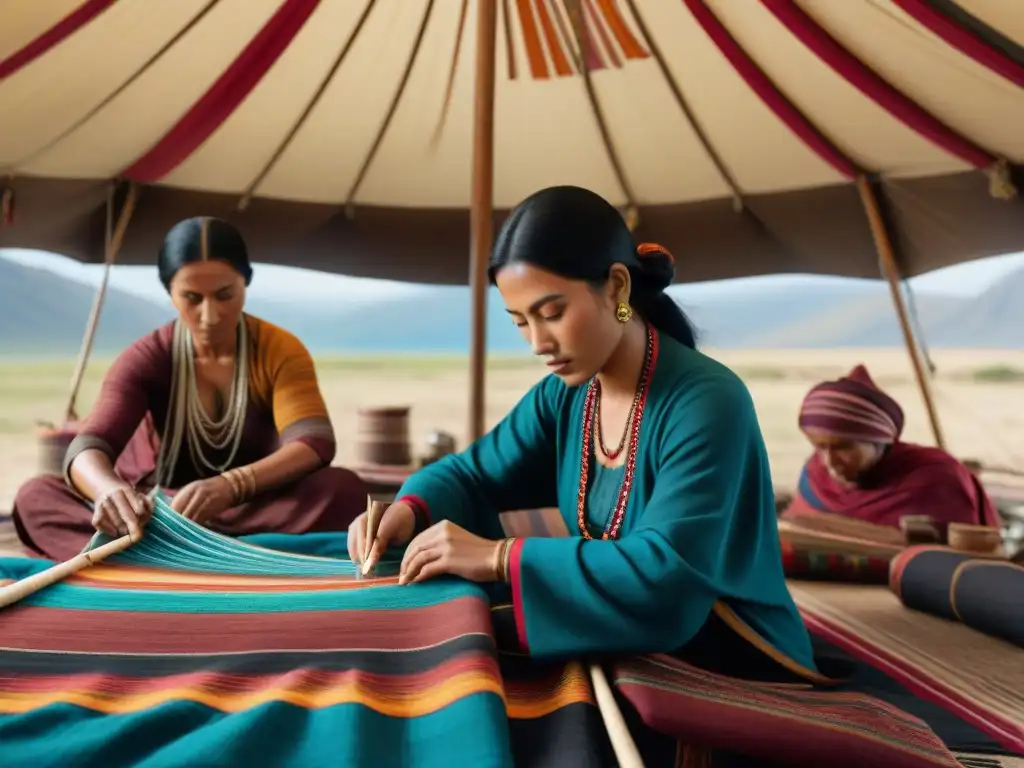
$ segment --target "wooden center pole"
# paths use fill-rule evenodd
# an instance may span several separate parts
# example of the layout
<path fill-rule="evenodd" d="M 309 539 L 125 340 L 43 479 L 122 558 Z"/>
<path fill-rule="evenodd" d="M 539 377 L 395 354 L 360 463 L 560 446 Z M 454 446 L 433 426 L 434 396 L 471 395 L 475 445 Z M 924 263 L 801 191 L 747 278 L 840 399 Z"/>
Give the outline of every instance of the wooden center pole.
<path fill-rule="evenodd" d="M 488 283 L 487 269 L 493 238 L 494 109 L 496 65 L 497 0 L 477 0 L 474 125 L 472 168 L 472 192 L 470 216 L 470 250 L 471 324 L 469 421 L 469 441 L 475 440 L 485 433 L 486 320 Z"/>

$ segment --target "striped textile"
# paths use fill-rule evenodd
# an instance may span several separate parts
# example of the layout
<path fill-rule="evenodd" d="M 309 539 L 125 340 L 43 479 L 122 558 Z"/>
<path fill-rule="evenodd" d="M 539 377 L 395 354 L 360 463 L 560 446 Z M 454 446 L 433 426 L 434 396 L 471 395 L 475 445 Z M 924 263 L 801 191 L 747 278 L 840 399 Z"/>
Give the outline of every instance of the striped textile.
<path fill-rule="evenodd" d="M 903 550 L 902 535 L 897 529 L 875 525 L 824 513 L 815 513 L 783 518 L 778 521 L 783 568 L 786 578 L 887 584 L 891 559 Z"/>
<path fill-rule="evenodd" d="M 1024 690 L 1018 681 L 1024 680 L 1024 656 L 1018 647 L 960 624 L 906 608 L 891 590 L 883 586 L 791 581 L 789 587 L 805 621 L 811 631 L 907 687 L 920 698 L 933 703 L 984 732 L 1013 753 L 1024 758 Z"/>
<path fill-rule="evenodd" d="M 359 579 L 349 561 L 263 549 L 201 529 L 160 505 L 144 539 L 130 550 L 0 611 L 0 761 L 3 765 L 118 766 L 354 766 L 430 768 L 449 765 L 555 767 L 615 765 L 584 665 L 578 661 L 542 663 L 497 651 L 495 631 L 504 608 L 493 606 L 483 587 L 452 578 L 404 588 L 396 585 L 397 552 L 385 560 L 374 579 Z M 612 662 L 607 668 L 629 716 L 686 745 L 680 756 L 727 749 L 795 766 L 956 766 L 953 757 L 922 722 L 870 697 L 738 680 L 709 673 L 665 655 Z M 0 575 L 10 582 L 48 566 L 44 561 L 0 559 Z M 308 534 L 300 537 L 311 550 L 317 541 L 339 543 L 338 534 Z"/>
<path fill-rule="evenodd" d="M 903 431 L 904 415 L 898 403 L 878 388 L 863 365 L 858 365 L 844 377 L 834 381 L 823 382 L 810 390 L 801 406 L 798 422 L 801 429 L 815 428 L 842 439 L 888 444 L 895 442 Z"/>

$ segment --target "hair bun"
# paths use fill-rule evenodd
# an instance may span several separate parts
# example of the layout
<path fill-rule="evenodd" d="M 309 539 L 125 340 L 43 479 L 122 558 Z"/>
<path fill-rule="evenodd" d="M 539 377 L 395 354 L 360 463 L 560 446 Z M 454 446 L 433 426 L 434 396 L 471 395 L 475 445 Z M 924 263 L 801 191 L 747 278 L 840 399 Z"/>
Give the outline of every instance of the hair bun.
<path fill-rule="evenodd" d="M 636 252 L 638 256 L 641 260 L 651 258 L 661 258 L 666 259 L 674 266 L 675 260 L 672 254 L 662 245 L 655 243 L 642 243 L 637 246 Z"/>
<path fill-rule="evenodd" d="M 673 282 L 675 275 L 675 259 L 669 250 L 659 244 L 653 243 L 642 243 L 635 248 L 642 273 L 649 283 L 650 287 L 658 291 L 663 291 Z"/>

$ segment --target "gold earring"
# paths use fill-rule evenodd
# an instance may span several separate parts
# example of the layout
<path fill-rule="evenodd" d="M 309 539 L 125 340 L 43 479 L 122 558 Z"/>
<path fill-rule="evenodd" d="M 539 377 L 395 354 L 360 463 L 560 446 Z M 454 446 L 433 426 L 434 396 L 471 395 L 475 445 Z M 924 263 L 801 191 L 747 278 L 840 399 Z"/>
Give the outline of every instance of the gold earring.
<path fill-rule="evenodd" d="M 616 319 L 621 323 L 627 323 L 632 319 L 633 311 L 630 305 L 627 302 L 621 301 L 617 304 L 615 315 L 616 313 Z"/>

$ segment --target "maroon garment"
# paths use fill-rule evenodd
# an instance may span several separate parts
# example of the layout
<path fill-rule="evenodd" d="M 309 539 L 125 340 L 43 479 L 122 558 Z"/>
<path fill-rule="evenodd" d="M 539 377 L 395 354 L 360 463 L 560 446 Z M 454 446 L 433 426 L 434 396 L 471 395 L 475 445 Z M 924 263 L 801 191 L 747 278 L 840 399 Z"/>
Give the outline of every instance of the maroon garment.
<path fill-rule="evenodd" d="M 805 464 L 794 499 L 784 516 L 827 512 L 881 525 L 899 526 L 900 518 L 907 515 L 928 515 L 941 525 L 953 522 L 1000 526 L 998 513 L 979 482 L 963 464 L 941 449 L 906 443 L 896 443 L 889 447 L 883 457 L 852 486 L 843 485 L 832 478 L 817 453 Z"/>
<path fill-rule="evenodd" d="M 172 364 L 170 344 L 173 325 L 166 325 L 136 342 L 118 358 L 105 379 L 99 399 L 66 453 L 65 476 L 73 458 L 86 449 L 100 449 L 110 457 L 119 476 L 132 486 L 147 492 L 154 484 L 162 431 L 169 405 Z M 232 466 L 247 466 L 269 455 L 286 442 L 303 442 L 328 465 L 335 453 L 334 435 L 316 384 L 311 358 L 294 337 L 255 318 L 249 318 L 254 345 L 265 344 L 253 357 L 249 379 L 250 395 L 240 446 Z M 343 531 L 366 508 L 367 486 L 355 473 L 341 468 L 325 466 L 289 486 L 261 492 L 254 499 L 222 514 L 210 527 L 228 535 L 279 532 Z M 80 552 L 93 534 L 91 506 L 71 487 L 68 477 L 40 476 L 25 483 L 16 495 L 13 516 L 20 540 L 29 551 L 49 559 L 64 560 Z M 202 477 L 195 470 L 186 440 L 174 470 L 168 494 Z M 207 457 L 219 464 L 225 455 L 207 448 Z M 275 359 L 266 350 L 275 345 L 286 350 Z"/>
<path fill-rule="evenodd" d="M 302 442 L 314 450 L 326 466 L 336 454 L 333 430 L 315 378 L 315 370 L 309 353 L 293 335 L 257 318 L 246 316 L 250 333 L 249 399 L 239 449 L 231 466 L 245 466 L 271 454 L 283 443 Z M 132 344 L 115 362 L 105 377 L 99 396 L 67 452 L 64 472 L 78 453 L 88 449 L 100 449 L 116 463 L 125 450 L 141 450 L 132 464 L 133 473 L 124 477 L 133 484 L 141 482 L 155 469 L 158 450 L 169 408 L 173 367 L 172 350 L 173 323 L 169 323 Z M 196 473 L 188 447 L 184 444 L 168 488 L 179 488 L 202 477 Z M 227 457 L 227 452 L 205 449 L 209 460 L 220 465 Z"/>

